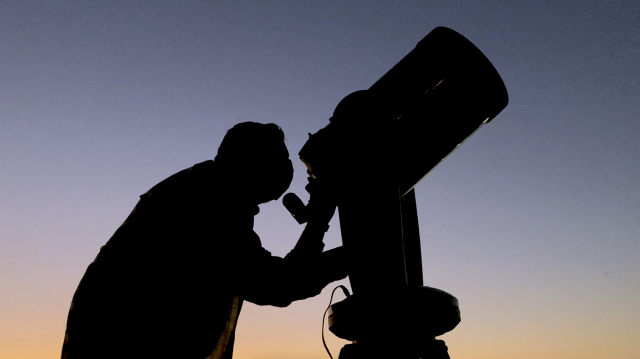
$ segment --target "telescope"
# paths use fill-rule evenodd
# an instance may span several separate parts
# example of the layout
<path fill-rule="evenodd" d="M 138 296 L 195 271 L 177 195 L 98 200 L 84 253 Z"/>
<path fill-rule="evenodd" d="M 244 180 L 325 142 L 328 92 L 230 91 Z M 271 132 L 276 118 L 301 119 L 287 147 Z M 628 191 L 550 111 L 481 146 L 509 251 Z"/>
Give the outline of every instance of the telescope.
<path fill-rule="evenodd" d="M 330 188 L 337 202 L 343 245 L 349 257 L 349 279 L 353 294 L 343 301 L 332 305 L 329 313 L 329 329 L 338 337 L 352 341 L 341 349 L 340 359 L 373 358 L 449 358 L 445 345 L 434 338 L 453 329 L 461 321 L 458 300 L 451 294 L 423 285 L 420 239 L 414 187 L 420 180 L 476 130 L 493 119 L 508 105 L 508 95 L 504 83 L 491 63 L 469 40 L 451 29 L 439 26 L 425 36 L 414 49 L 368 89 L 355 92 L 345 97 L 337 106 L 328 125 L 311 136 L 298 154 L 307 167 L 309 175 Z"/>

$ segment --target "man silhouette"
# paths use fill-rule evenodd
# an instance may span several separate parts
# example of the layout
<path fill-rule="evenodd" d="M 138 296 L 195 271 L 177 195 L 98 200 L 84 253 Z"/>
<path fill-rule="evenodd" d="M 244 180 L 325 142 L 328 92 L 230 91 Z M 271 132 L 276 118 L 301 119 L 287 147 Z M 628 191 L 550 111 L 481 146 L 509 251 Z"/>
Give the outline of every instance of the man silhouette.
<path fill-rule="evenodd" d="M 258 205 L 277 199 L 286 191 L 292 181 L 293 169 L 281 130 L 277 125 L 246 122 L 234 126 L 224 137 L 214 161 L 205 161 L 165 179 L 143 195 L 132 212 L 89 266 L 74 295 L 69 313 L 62 353 L 62 359 L 143 358 L 178 358 L 185 359 L 232 358 L 235 325 L 244 299 L 262 305 L 287 306 L 293 301 L 317 295 L 329 283 L 347 276 L 341 264 L 342 248 L 324 252 L 322 238 L 336 206 L 322 197 L 313 196 L 308 208 L 309 221 L 296 247 L 284 258 L 275 257 L 262 247 L 259 237 L 253 230 L 253 218 L 259 211 Z"/>

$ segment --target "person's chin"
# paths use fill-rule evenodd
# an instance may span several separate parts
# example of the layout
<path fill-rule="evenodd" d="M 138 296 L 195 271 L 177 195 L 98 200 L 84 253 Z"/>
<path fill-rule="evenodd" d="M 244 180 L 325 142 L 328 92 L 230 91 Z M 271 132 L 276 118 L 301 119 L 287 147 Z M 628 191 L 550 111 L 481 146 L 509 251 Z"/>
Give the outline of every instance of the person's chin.
<path fill-rule="evenodd" d="M 266 197 L 259 198 L 257 202 L 259 203 L 257 204 L 262 204 L 267 203 L 274 200 L 276 200 L 278 199 L 273 197 L 275 196 L 264 196 Z"/>
<path fill-rule="evenodd" d="M 261 198 L 259 204 L 263 204 L 268 202 L 275 201 L 279 200 L 286 191 L 283 191 L 283 192 L 273 195 L 268 198 Z"/>

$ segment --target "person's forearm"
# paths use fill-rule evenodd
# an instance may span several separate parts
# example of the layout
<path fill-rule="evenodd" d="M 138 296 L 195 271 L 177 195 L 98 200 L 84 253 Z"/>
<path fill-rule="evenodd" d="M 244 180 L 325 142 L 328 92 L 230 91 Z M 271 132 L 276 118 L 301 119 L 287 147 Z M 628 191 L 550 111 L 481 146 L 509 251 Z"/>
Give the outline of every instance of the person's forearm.
<path fill-rule="evenodd" d="M 350 262 L 347 249 L 342 246 L 325 251 L 321 254 L 320 259 L 321 275 L 326 284 L 345 278 L 349 274 Z"/>
<path fill-rule="evenodd" d="M 323 238 L 325 233 L 328 228 L 327 224 L 312 221 L 308 223 L 291 253 L 293 253 L 297 256 L 319 255 L 324 248 Z"/>
<path fill-rule="evenodd" d="M 288 255 L 286 259 L 264 255 L 250 259 L 246 262 L 247 266 L 241 266 L 235 274 L 236 278 L 234 282 L 239 297 L 259 305 L 271 305 L 281 307 L 287 306 L 293 301 L 309 298 L 319 294 L 326 285 L 334 281 L 345 278 L 348 274 L 349 263 L 346 248 L 338 247 L 324 252 L 320 249 L 317 254 L 299 256 L 293 250 L 294 256 Z M 310 229 L 307 234 L 314 234 Z"/>

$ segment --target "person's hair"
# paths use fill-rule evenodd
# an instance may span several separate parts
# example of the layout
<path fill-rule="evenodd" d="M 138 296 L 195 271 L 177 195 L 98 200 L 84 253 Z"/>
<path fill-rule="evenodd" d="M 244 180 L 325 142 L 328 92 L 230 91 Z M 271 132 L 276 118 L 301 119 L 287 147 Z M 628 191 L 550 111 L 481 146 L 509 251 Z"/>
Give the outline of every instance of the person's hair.
<path fill-rule="evenodd" d="M 228 130 L 219 147 L 215 161 L 222 162 L 232 161 L 254 157 L 273 152 L 279 142 L 284 141 L 285 137 L 283 132 L 280 127 L 272 123 L 265 124 L 253 122 L 244 122 L 236 125 Z"/>

